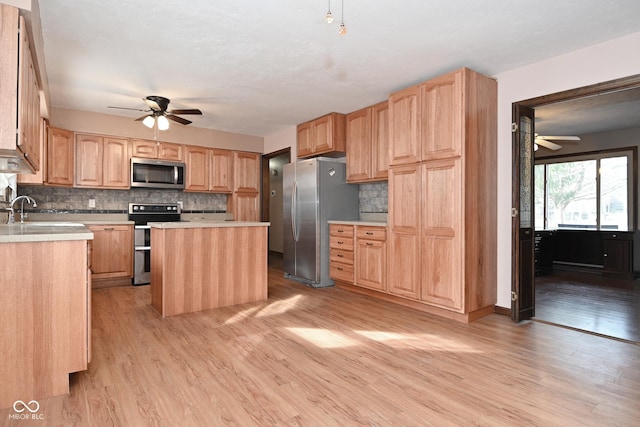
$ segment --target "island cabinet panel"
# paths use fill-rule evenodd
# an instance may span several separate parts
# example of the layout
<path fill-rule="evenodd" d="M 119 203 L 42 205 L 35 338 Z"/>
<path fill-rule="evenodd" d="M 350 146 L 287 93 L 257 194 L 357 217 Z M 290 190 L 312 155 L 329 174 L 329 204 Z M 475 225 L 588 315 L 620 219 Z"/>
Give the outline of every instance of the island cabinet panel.
<path fill-rule="evenodd" d="M 222 226 L 218 227 L 152 229 L 151 234 L 153 250 L 151 254 L 151 282 L 152 306 L 164 316 L 168 316 L 238 304 L 267 300 L 267 226 Z M 177 252 L 182 256 L 174 256 Z"/>
<path fill-rule="evenodd" d="M 0 311 L 0 337 L 3 344 L 0 368 L 0 408 L 9 408 L 17 400 L 39 400 L 69 392 L 69 373 L 86 370 L 90 355 L 90 285 L 87 272 L 88 249 L 86 240 L 69 241 L 0 243 L 0 258 L 12 268 L 6 268 L 0 279 L 0 292 L 5 303 Z"/>
<path fill-rule="evenodd" d="M 53 127 L 49 127 L 47 148 L 46 185 L 57 186 L 73 186 L 74 182 L 75 159 L 74 140 L 74 132 L 67 130 Z"/>

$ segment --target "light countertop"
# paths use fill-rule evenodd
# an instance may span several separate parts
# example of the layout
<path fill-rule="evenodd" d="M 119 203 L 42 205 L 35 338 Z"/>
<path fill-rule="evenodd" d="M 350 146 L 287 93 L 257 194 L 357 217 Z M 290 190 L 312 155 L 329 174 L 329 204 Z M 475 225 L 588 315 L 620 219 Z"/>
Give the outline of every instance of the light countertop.
<path fill-rule="evenodd" d="M 19 242 L 38 242 L 53 241 L 76 240 L 93 240 L 93 233 L 81 223 L 63 222 L 31 222 L 19 223 L 12 224 L 0 224 L 0 243 Z"/>
<path fill-rule="evenodd" d="M 235 221 L 198 221 L 196 222 L 151 222 L 147 223 L 151 228 L 168 229 L 206 228 L 218 228 L 241 227 L 263 227 L 270 226 L 270 222 L 257 222 Z"/>
<path fill-rule="evenodd" d="M 328 220 L 327 222 L 330 224 L 354 225 L 363 226 L 373 226 L 386 227 L 388 223 L 381 221 L 372 221 L 352 220 Z"/>

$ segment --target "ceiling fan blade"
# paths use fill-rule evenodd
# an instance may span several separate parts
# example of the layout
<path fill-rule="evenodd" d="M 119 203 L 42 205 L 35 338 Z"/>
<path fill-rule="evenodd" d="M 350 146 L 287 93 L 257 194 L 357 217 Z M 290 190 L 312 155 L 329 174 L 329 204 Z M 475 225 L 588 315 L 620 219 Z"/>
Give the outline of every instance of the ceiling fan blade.
<path fill-rule="evenodd" d="M 581 137 L 577 136 L 557 136 L 539 135 L 538 138 L 541 138 L 547 140 L 555 140 L 574 141 L 579 141 Z"/>
<path fill-rule="evenodd" d="M 548 141 L 547 140 L 540 137 L 535 138 L 535 143 L 541 146 L 551 150 L 558 150 L 562 148 L 562 146 L 552 142 Z"/>
<path fill-rule="evenodd" d="M 150 108 L 155 111 L 161 111 L 161 108 L 159 104 L 155 100 L 147 98 L 142 98 L 143 100 L 149 107 Z"/>
<path fill-rule="evenodd" d="M 106 108 L 119 109 L 127 110 L 138 111 L 149 111 L 147 110 L 140 109 L 134 108 L 122 107 L 114 106 L 109 106 Z"/>
<path fill-rule="evenodd" d="M 170 114 L 166 114 L 166 117 L 169 119 L 182 124 L 185 125 L 192 123 L 192 122 L 186 119 Z"/>
<path fill-rule="evenodd" d="M 197 109 L 177 109 L 173 110 L 167 112 L 173 114 L 185 114 L 190 115 L 188 114 L 198 115 L 202 115 L 202 114 L 201 110 Z"/>
<path fill-rule="evenodd" d="M 142 121 L 147 117 L 152 116 L 152 114 L 149 114 L 142 116 L 134 120 L 135 121 Z"/>

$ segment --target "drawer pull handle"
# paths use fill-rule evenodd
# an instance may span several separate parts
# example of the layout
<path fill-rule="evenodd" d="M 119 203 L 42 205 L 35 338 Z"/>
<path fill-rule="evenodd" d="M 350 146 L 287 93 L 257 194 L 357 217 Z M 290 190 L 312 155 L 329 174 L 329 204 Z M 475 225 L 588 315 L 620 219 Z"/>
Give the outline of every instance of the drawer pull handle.
<path fill-rule="evenodd" d="M 344 241 L 339 241 L 336 243 L 340 244 L 344 244 Z"/>
<path fill-rule="evenodd" d="M 373 243 L 367 242 L 366 245 L 369 246 L 373 246 Z"/>
<path fill-rule="evenodd" d="M 338 229 L 338 231 L 337 229 L 338 233 L 342 233 L 345 231 L 342 229 Z"/>
<path fill-rule="evenodd" d="M 372 235 L 375 233 L 371 232 L 366 232 L 367 235 Z"/>
<path fill-rule="evenodd" d="M 342 258 L 345 256 L 341 254 L 336 255 L 341 258 Z"/>
<path fill-rule="evenodd" d="M 339 267 L 337 267 L 337 270 L 342 271 L 343 271 L 343 268 Z"/>

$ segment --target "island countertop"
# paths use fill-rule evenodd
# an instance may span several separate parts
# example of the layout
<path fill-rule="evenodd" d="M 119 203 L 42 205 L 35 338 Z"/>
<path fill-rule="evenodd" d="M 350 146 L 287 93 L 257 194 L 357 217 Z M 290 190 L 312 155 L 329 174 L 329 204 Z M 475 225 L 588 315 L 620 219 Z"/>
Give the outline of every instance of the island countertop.
<path fill-rule="evenodd" d="M 217 228 L 240 227 L 265 227 L 270 226 L 270 222 L 257 222 L 235 221 L 205 221 L 187 222 L 181 221 L 179 222 L 150 222 L 146 224 L 152 228 L 169 229 L 209 228 Z"/>

